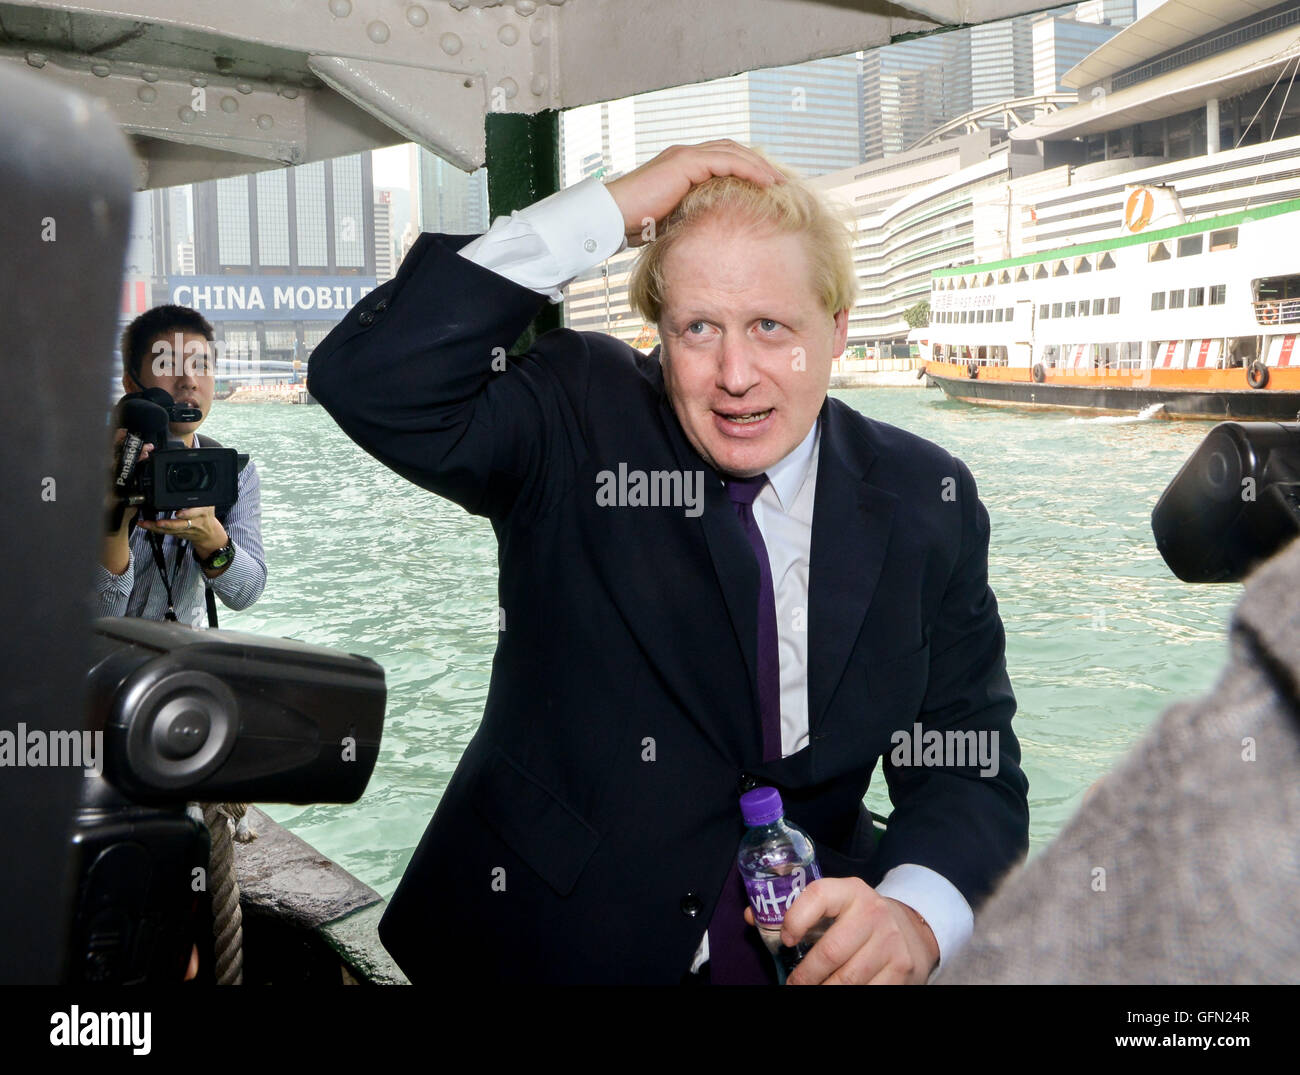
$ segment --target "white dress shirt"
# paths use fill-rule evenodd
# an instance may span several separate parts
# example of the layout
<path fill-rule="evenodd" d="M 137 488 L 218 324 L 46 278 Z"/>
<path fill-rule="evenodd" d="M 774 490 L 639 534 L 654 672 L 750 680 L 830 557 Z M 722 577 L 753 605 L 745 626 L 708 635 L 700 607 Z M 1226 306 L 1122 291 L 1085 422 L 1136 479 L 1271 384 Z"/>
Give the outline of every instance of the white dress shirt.
<path fill-rule="evenodd" d="M 806 747 L 809 739 L 807 599 L 814 502 L 819 451 L 819 422 L 815 422 L 805 439 L 790 453 L 767 470 L 768 479 L 752 508 L 768 554 L 775 593 L 780 663 L 782 756 L 788 756 Z M 458 253 L 479 265 L 558 303 L 571 280 L 626 247 L 622 214 L 602 182 L 592 177 L 494 222 L 488 232 L 465 245 Z M 933 870 L 917 864 L 902 864 L 890 870 L 876 888 L 877 893 L 908 905 L 924 918 L 934 934 L 941 955 L 938 969 L 968 941 L 973 929 L 973 912 L 964 897 L 948 880 Z M 707 931 L 690 969 L 695 970 L 709 957 Z"/>

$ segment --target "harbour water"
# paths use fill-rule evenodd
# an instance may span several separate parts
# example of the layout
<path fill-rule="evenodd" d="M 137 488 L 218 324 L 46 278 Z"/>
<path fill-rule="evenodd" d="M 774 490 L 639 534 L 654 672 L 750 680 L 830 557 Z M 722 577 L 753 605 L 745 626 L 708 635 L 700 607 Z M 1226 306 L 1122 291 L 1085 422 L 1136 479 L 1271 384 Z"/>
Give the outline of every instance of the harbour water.
<path fill-rule="evenodd" d="M 1083 794 L 1144 732 L 1167 704 L 1208 690 L 1227 656 L 1225 627 L 1240 585 L 1190 587 L 1173 579 L 1153 545 L 1149 514 L 1162 489 L 1212 426 L 1208 423 L 1129 419 L 1087 419 L 979 408 L 946 401 L 938 390 L 875 387 L 834 393 L 858 410 L 936 441 L 969 464 L 992 519 L 990 578 L 1006 626 L 1009 672 L 1020 705 L 1015 721 L 1030 784 L 1031 852 L 1049 841 L 1080 805 Z M 301 639 L 374 657 L 387 671 L 389 703 L 380 760 L 365 797 L 352 806 L 269 806 L 267 812 L 385 895 L 390 896 L 481 716 L 497 634 L 495 541 L 489 524 L 400 479 L 348 441 L 321 408 L 273 405 L 230 407 L 217 403 L 204 431 L 255 458 L 261 475 L 269 582 L 261 600 L 246 612 L 221 611 L 221 626 Z M 874 810 L 889 812 L 883 780 L 878 773 L 866 800 Z"/>

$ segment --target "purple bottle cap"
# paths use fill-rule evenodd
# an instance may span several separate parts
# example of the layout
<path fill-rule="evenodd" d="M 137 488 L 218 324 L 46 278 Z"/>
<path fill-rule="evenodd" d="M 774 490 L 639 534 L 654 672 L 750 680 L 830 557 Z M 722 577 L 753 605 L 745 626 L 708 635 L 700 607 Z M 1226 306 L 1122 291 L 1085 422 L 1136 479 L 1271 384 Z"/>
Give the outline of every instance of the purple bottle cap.
<path fill-rule="evenodd" d="M 740 798 L 741 811 L 745 824 L 751 827 L 769 824 L 783 816 L 784 808 L 778 791 L 771 787 L 758 787 L 743 794 Z"/>

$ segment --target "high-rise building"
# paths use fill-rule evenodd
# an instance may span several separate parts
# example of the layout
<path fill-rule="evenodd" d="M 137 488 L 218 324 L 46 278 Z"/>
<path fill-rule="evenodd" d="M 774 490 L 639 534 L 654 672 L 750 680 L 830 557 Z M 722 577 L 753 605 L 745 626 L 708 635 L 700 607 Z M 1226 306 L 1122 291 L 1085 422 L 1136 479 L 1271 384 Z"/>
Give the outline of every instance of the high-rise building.
<path fill-rule="evenodd" d="M 128 243 L 123 263 L 123 280 L 119 311 L 119 330 L 154 304 L 155 294 L 161 294 L 163 287 L 162 275 L 164 271 L 158 260 L 154 239 L 154 201 L 152 192 L 140 192 L 133 195 L 131 219 L 128 232 Z"/>
<path fill-rule="evenodd" d="M 861 162 L 899 154 L 937 127 L 971 109 L 970 32 L 964 28 L 861 53 Z"/>
<path fill-rule="evenodd" d="M 423 148 L 418 148 L 416 160 L 416 186 L 412 192 L 414 202 L 413 211 L 419 231 L 452 234 L 480 234 L 488 229 L 487 171 L 482 167 L 469 175 Z"/>
<path fill-rule="evenodd" d="M 1037 16 L 1022 16 L 969 27 L 970 45 L 971 109 L 977 109 L 1031 95 L 1034 91 L 1033 36 L 1032 24 Z"/>
<path fill-rule="evenodd" d="M 692 86 L 672 87 L 613 102 L 586 106 L 564 113 L 562 127 L 565 186 L 604 169 L 604 176 L 620 175 L 647 161 L 672 144 L 726 138 L 755 145 L 809 177 L 855 164 L 858 154 L 857 58 L 854 54 L 791 66 L 744 73 Z"/>
<path fill-rule="evenodd" d="M 170 279 L 171 301 L 196 308 L 213 323 L 228 360 L 257 356 L 267 369 L 282 361 L 286 379 L 290 379 L 289 360 L 304 359 L 361 297 L 376 286 L 374 196 L 369 152 L 193 185 L 195 275 Z"/>
<path fill-rule="evenodd" d="M 175 261 L 175 270 L 169 275 L 195 275 L 195 259 L 194 244 L 191 239 L 176 244 Z"/>
<path fill-rule="evenodd" d="M 1109 25 L 1117 30 L 1134 22 L 1137 14 L 1135 0 L 1086 0 L 1078 5 L 1073 17 L 1075 21 L 1103 25 Z"/>
<path fill-rule="evenodd" d="M 1047 17 L 1035 21 L 1032 26 L 1033 54 L 1033 92 L 1038 95 L 1074 91 L 1062 82 L 1063 76 L 1086 56 L 1119 31 L 1119 27 L 1060 17 Z"/>
<path fill-rule="evenodd" d="M 375 192 L 374 209 L 374 233 L 376 277 L 381 284 L 395 275 L 394 250 L 392 231 L 392 192 L 388 190 L 380 190 Z"/>

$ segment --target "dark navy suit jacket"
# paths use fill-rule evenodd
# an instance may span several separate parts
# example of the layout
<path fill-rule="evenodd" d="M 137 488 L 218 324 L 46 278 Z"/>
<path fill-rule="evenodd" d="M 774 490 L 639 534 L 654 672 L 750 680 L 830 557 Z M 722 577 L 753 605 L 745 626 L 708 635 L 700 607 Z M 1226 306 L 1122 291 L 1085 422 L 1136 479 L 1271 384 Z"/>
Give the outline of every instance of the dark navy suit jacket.
<path fill-rule="evenodd" d="M 778 762 L 763 762 L 755 676 L 757 566 L 720 478 L 689 445 L 665 393 L 659 362 L 602 333 L 549 331 L 501 371 L 502 357 L 546 300 L 455 253 L 473 237 L 424 234 L 392 280 L 366 296 L 310 358 L 309 389 L 355 442 L 407 479 L 491 520 L 499 543 L 499 602 L 505 614 L 484 713 L 380 925 L 381 940 L 412 979 L 564 982 L 678 982 L 700 942 L 742 836 L 736 793 L 746 773 L 781 789 L 789 817 L 812 834 L 825 876 L 860 876 L 873 885 L 893 866 L 912 862 L 937 870 L 975 906 L 1027 849 L 1027 788 L 1010 722 L 1016 705 L 1005 669 L 1003 628 L 987 578 L 988 519 L 968 468 L 936 444 L 864 416 L 831 397 L 823 405 L 807 608 L 810 741 L 805 749 Z M 897 767 L 889 763 L 892 734 L 919 722 L 928 729 L 997 732 L 1001 749 L 997 777 L 958 767 Z M 692 519 L 683 507 L 607 506 L 598 474 L 629 471 L 703 471 L 704 509 Z M 878 846 L 861 803 L 880 756 L 895 809 Z"/>

